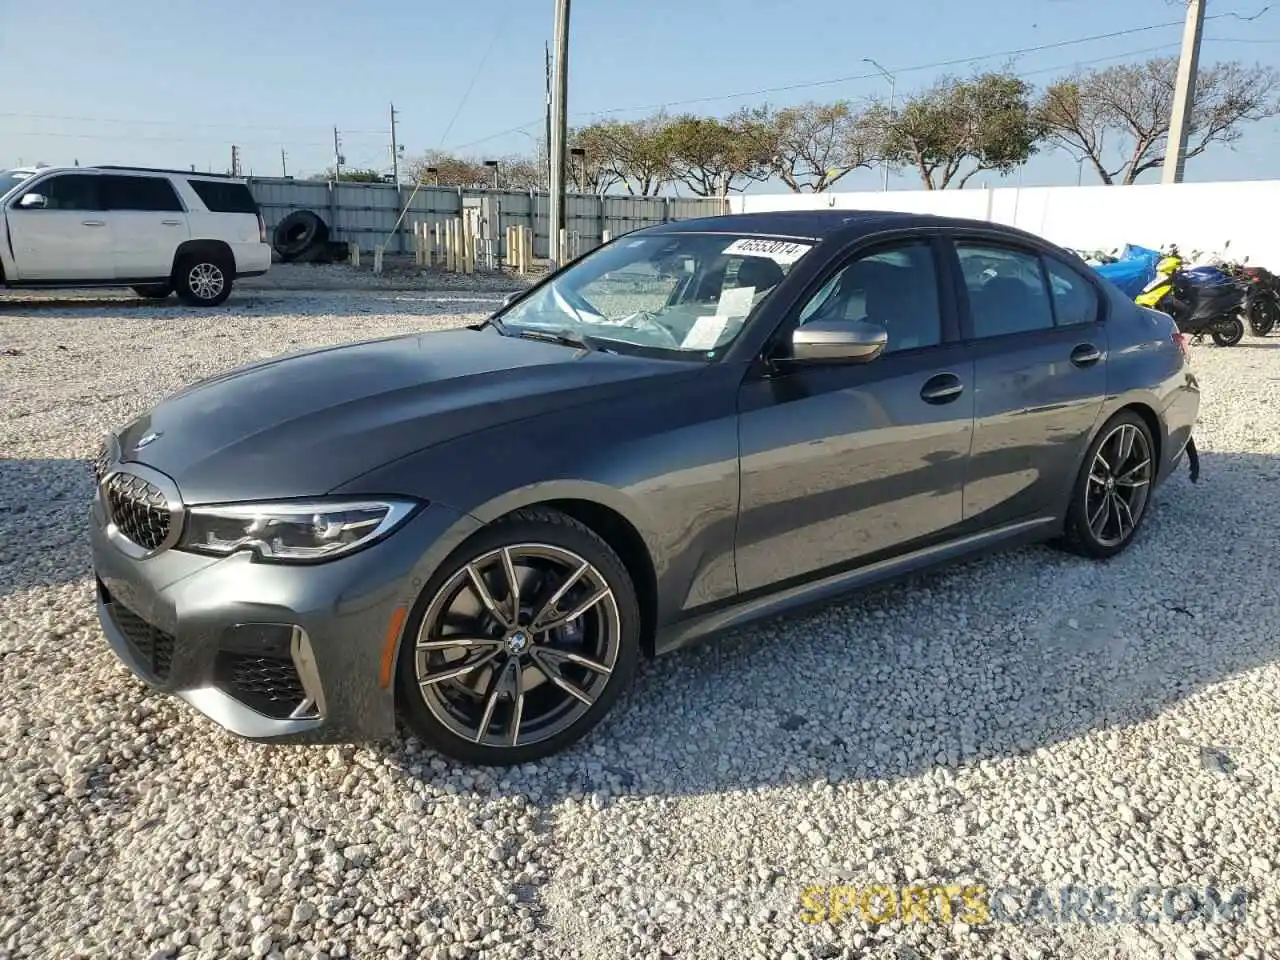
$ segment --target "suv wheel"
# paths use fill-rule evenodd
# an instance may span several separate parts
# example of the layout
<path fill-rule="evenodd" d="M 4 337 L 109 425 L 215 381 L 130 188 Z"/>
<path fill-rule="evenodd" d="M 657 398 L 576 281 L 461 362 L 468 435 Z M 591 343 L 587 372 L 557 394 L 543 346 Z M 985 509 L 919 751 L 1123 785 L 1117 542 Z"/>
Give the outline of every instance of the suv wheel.
<path fill-rule="evenodd" d="M 152 299 L 157 300 L 166 298 L 172 294 L 174 289 L 171 284 L 150 284 L 146 285 L 134 286 L 131 288 L 136 295 L 145 299 Z"/>
<path fill-rule="evenodd" d="M 175 271 L 176 287 L 180 298 L 184 303 L 194 306 L 216 306 L 222 304 L 229 297 L 232 286 L 231 270 L 223 257 L 207 253 L 185 256 L 179 262 Z"/>
<path fill-rule="evenodd" d="M 469 764 L 504 765 L 528 762 L 553 754 L 586 736 L 603 718 L 634 676 L 640 644 L 640 615 L 636 592 L 625 567 L 609 545 L 587 527 L 556 510 L 521 510 L 476 535 L 447 560 L 423 591 L 408 622 L 397 666 L 397 698 L 401 715 L 414 734 L 439 751 Z"/>
<path fill-rule="evenodd" d="M 1074 551 L 1099 560 L 1118 554 L 1128 546 L 1144 518 L 1157 468 L 1154 456 L 1155 447 L 1149 428 L 1143 419 L 1131 411 L 1122 411 L 1105 424 L 1089 449 L 1073 492 L 1065 527 L 1065 543 Z"/>

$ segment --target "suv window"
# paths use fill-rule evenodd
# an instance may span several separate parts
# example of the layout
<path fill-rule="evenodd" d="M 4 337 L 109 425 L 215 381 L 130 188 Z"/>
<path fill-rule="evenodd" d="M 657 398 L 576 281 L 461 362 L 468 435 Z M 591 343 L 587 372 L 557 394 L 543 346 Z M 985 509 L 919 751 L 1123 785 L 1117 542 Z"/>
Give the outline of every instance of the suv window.
<path fill-rule="evenodd" d="M 248 186 L 242 183 L 194 179 L 189 179 L 188 183 L 209 211 L 213 213 L 236 213 L 258 215 L 259 208 Z"/>
<path fill-rule="evenodd" d="M 100 211 L 102 207 L 99 189 L 98 176 L 89 174 L 59 174 L 42 181 L 23 192 L 24 197 L 27 193 L 43 195 L 47 201 L 45 209 L 68 211 Z"/>
<path fill-rule="evenodd" d="M 1076 271 L 1050 257 L 1044 257 L 1045 263 L 1049 275 L 1056 321 L 1059 326 L 1092 323 L 1098 321 L 1101 304 L 1094 287 Z"/>
<path fill-rule="evenodd" d="M 973 243 L 957 242 L 956 249 L 967 290 L 974 337 L 982 338 L 1054 328 L 1053 310 L 1039 254 L 1006 247 Z"/>
<path fill-rule="evenodd" d="M 888 333 L 886 353 L 937 345 L 942 342 L 942 321 L 938 295 L 937 274 L 931 241 L 921 239 L 896 244 L 859 256 L 843 267 L 813 296 L 800 313 L 800 325 L 820 320 L 864 320 L 884 327 Z"/>
<path fill-rule="evenodd" d="M 181 212 L 184 208 L 168 178 L 145 176 L 131 176 L 110 174 L 102 177 L 105 202 L 108 210 Z"/>

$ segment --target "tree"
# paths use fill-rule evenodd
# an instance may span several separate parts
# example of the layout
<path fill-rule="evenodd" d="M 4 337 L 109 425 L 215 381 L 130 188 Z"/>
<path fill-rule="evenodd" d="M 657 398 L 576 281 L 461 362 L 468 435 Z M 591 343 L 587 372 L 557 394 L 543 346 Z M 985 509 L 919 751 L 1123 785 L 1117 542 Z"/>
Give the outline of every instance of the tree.
<path fill-rule="evenodd" d="M 440 151 L 429 151 L 423 155 L 409 162 L 406 167 L 407 174 L 423 184 L 478 189 L 492 188 L 494 173 L 480 162 L 470 158 L 462 158 Z M 427 172 L 434 167 L 435 173 Z"/>
<path fill-rule="evenodd" d="M 830 104 L 807 103 L 782 109 L 771 115 L 770 145 L 773 149 L 771 170 L 793 192 L 823 192 L 858 167 L 870 167 L 873 162 L 864 114 L 857 112 L 846 100 Z"/>
<path fill-rule="evenodd" d="M 509 155 L 499 159 L 499 181 L 502 189 L 515 190 L 547 190 L 547 171 L 545 158 L 516 155 Z"/>
<path fill-rule="evenodd" d="M 724 196 L 749 182 L 766 180 L 772 173 L 771 159 L 777 152 L 775 131 L 764 112 L 743 110 L 723 119 L 686 115 L 672 120 L 661 134 L 673 179 L 685 185 L 697 196 Z"/>
<path fill-rule="evenodd" d="M 1090 162 L 1103 184 L 1132 184 L 1145 172 L 1163 167 L 1176 82 L 1177 58 L 1156 58 L 1140 64 L 1127 64 L 1077 74 L 1048 86 L 1037 107 L 1049 141 Z M 1247 67 L 1238 62 L 1224 62 L 1199 70 L 1191 116 L 1186 158 L 1198 156 L 1214 143 L 1234 144 L 1242 134 L 1241 127 L 1248 122 L 1276 116 L 1280 109 L 1277 99 L 1278 77 L 1276 71 L 1264 66 Z"/>
<path fill-rule="evenodd" d="M 343 170 L 337 175 L 336 179 L 341 182 L 374 183 L 380 183 L 385 181 L 386 175 L 376 169 L 350 169 Z M 335 177 L 335 170 L 331 168 L 323 172 L 315 175 L 308 179 L 319 181 L 333 181 Z"/>
<path fill-rule="evenodd" d="M 909 97 L 901 109 L 891 112 L 881 104 L 872 110 L 867 122 L 877 133 L 881 153 L 887 163 L 916 169 L 926 190 L 962 188 L 980 171 L 997 171 L 1005 176 L 1035 153 L 1043 132 L 1031 102 L 1031 88 L 1025 81 L 1007 73 L 986 73 L 967 79 L 944 77 L 927 90 Z"/>
<path fill-rule="evenodd" d="M 585 150 L 584 162 L 597 184 L 603 183 L 602 190 L 618 185 L 624 186 L 630 195 L 655 196 L 672 178 L 670 158 L 664 132 L 671 121 L 664 115 L 658 114 L 652 117 L 636 121 L 600 121 L 575 131 L 572 144 Z"/>

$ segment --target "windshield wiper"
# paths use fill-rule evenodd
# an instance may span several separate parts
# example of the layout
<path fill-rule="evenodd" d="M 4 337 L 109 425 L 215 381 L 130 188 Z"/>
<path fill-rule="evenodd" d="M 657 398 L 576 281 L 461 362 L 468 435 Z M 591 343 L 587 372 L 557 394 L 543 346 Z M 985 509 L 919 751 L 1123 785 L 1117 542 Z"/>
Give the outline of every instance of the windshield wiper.
<path fill-rule="evenodd" d="M 514 332 L 514 336 L 519 338 L 534 339 L 584 349 L 593 349 L 587 337 L 574 334 L 567 330 L 557 331 L 548 331 L 527 329 Z"/>

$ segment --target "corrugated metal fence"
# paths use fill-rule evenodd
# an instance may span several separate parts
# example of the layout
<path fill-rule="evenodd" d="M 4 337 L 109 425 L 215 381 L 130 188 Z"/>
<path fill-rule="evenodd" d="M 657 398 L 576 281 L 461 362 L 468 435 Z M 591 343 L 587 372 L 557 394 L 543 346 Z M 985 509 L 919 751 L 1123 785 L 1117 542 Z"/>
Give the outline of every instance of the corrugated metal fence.
<path fill-rule="evenodd" d="M 431 223 L 459 216 L 464 207 L 481 207 L 482 238 L 500 246 L 510 225 L 533 227 L 535 257 L 546 257 L 549 251 L 549 196 L 545 193 L 420 186 L 394 238 L 391 234 L 401 205 L 409 203 L 413 187 L 371 183 L 336 183 L 273 178 L 251 178 L 249 184 L 270 229 L 293 210 L 313 210 L 329 225 L 332 239 L 357 243 L 367 251 L 384 242 L 388 252 L 412 252 L 413 222 Z M 683 198 L 569 194 L 566 205 L 566 231 L 577 239 L 577 254 L 600 245 L 604 230 L 614 236 L 649 225 L 730 212 L 724 198 Z"/>

